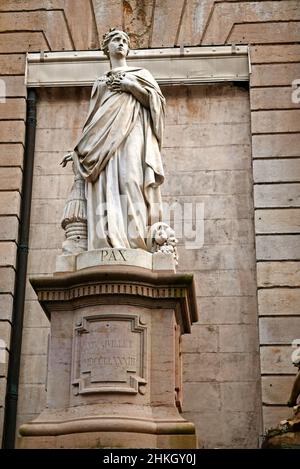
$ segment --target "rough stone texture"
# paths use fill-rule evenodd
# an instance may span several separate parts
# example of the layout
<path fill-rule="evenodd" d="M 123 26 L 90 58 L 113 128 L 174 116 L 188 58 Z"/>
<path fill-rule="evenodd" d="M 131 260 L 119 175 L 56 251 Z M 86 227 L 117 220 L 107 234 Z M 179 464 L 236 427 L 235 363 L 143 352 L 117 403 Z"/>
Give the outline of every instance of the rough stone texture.
<path fill-rule="evenodd" d="M 257 235 L 256 245 L 257 259 L 260 260 L 300 260 L 300 235 Z"/>
<path fill-rule="evenodd" d="M 13 301 L 13 297 L 9 294 L 1 294 L 0 297 L 0 316 L 1 320 L 6 320 L 11 321 L 11 316 Z"/>
<path fill-rule="evenodd" d="M 300 183 L 292 183 L 288 184 L 281 183 L 277 184 L 270 184 L 266 185 L 262 184 L 256 185 L 254 187 L 254 203 L 256 208 L 289 208 L 300 207 L 300 193 L 299 191 L 300 187 Z"/>
<path fill-rule="evenodd" d="M 295 377 L 291 375 L 292 376 L 262 376 L 262 398 L 264 403 L 268 405 L 277 404 L 286 405 L 290 394 Z"/>
<path fill-rule="evenodd" d="M 293 233 L 299 233 L 300 229 L 300 209 L 291 209 L 287 210 L 281 209 L 267 209 L 263 210 L 256 210 L 255 214 L 256 234 L 273 233 L 286 233 L 284 234 Z"/>
<path fill-rule="evenodd" d="M 24 149 L 23 144 L 14 143 L 8 144 L 4 143 L 0 144 L 0 165 L 3 166 L 9 166 L 11 167 L 18 166 L 22 167 L 23 163 L 23 155 Z"/>
<path fill-rule="evenodd" d="M 271 88 L 267 87 L 257 88 L 252 88 L 251 93 L 251 109 L 254 110 L 275 109 L 300 108 L 300 103 L 292 102 L 291 97 L 292 92 L 290 86 L 284 86 L 282 87 L 275 87 Z"/>
<path fill-rule="evenodd" d="M 264 374 L 274 375 L 279 374 L 290 374 L 295 375 L 295 368 L 291 361 L 291 353 L 292 349 L 289 343 L 288 345 L 268 346 L 261 346 L 261 372 Z"/>
<path fill-rule="evenodd" d="M 255 183 L 268 182 L 294 182 L 299 180 L 300 168 L 300 159 L 294 158 L 289 159 L 285 158 L 286 159 L 269 160 L 271 159 L 263 160 L 255 160 L 253 166 L 253 175 Z M 274 121 L 273 123 L 275 126 L 276 124 Z"/>
<path fill-rule="evenodd" d="M 257 277 L 258 287 L 300 287 L 300 262 L 286 262 L 279 262 L 257 263 Z"/>
<path fill-rule="evenodd" d="M 261 314 L 264 315 L 285 315 L 290 316 L 295 315 L 299 315 L 300 289 L 296 288 L 280 288 L 276 289 L 273 288 L 269 289 L 263 289 L 258 291 L 258 302 Z"/>
<path fill-rule="evenodd" d="M 288 63 L 286 64 L 281 64 L 253 65 L 252 69 L 251 80 L 250 82 L 252 87 L 263 86 L 290 86 L 295 77 L 299 76 L 300 64 L 296 63 Z M 282 122 L 283 126 L 285 123 L 283 120 Z M 298 28 L 299 31 L 299 25 Z"/>
<path fill-rule="evenodd" d="M 285 44 L 283 45 L 256 45 L 251 47 L 251 60 L 252 64 L 265 63 L 284 62 L 282 63 L 291 62 L 296 62 L 299 60 L 300 48 L 299 44 Z"/>
<path fill-rule="evenodd" d="M 286 157 L 290 157 L 299 156 L 300 133 L 290 134 L 286 134 L 284 133 L 279 135 L 268 135 L 270 134 L 262 135 L 254 135 L 252 138 L 252 149 L 254 158 L 265 158 Z"/>

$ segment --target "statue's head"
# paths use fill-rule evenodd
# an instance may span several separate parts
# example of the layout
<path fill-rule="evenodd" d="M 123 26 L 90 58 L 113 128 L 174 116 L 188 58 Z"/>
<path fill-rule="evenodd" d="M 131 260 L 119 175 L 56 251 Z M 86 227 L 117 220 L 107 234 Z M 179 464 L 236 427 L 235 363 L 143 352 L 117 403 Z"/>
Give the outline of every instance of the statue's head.
<path fill-rule="evenodd" d="M 103 42 L 102 40 L 101 48 L 105 55 L 109 58 L 110 56 L 109 45 L 111 41 L 116 40 L 119 38 L 125 39 L 127 44 L 127 48 L 126 55 L 128 55 L 130 48 L 130 41 L 129 37 L 127 33 L 121 30 L 117 30 L 114 28 L 110 28 L 109 32 L 105 33 L 103 36 Z"/>

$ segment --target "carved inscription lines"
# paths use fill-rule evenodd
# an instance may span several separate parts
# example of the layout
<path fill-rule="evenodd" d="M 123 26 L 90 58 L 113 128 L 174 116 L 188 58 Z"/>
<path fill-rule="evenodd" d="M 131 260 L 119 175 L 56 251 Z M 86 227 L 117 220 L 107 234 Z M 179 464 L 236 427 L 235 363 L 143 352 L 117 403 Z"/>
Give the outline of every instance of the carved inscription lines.
<path fill-rule="evenodd" d="M 77 322 L 74 332 L 72 366 L 72 382 L 75 394 L 99 393 L 103 392 L 140 393 L 145 393 L 144 386 L 147 382 L 147 340 L 146 336 L 147 330 L 146 325 L 142 323 L 137 315 L 129 315 L 104 314 L 93 316 L 84 316 Z"/>

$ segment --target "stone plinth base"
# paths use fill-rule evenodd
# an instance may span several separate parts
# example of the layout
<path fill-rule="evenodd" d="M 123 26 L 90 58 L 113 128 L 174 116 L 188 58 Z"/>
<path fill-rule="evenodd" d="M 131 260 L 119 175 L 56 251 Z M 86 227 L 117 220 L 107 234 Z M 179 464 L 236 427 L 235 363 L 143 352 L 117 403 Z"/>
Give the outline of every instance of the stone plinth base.
<path fill-rule="evenodd" d="M 175 271 L 175 261 L 173 255 L 161 252 L 151 253 L 141 249 L 126 249 L 108 248 L 89 251 L 85 251 L 77 254 L 61 255 L 57 257 L 56 264 L 56 273 L 74 272 L 83 269 L 96 266 L 107 266 L 118 265 L 144 268 L 150 270 L 157 271 L 166 270 Z"/>
<path fill-rule="evenodd" d="M 51 332 L 47 387 L 47 408 L 32 422 L 21 426 L 18 447 L 26 448 L 196 448 L 195 426 L 181 417 L 182 392 L 181 375 L 181 335 L 190 332 L 192 322 L 197 320 L 196 300 L 192 275 L 178 275 L 170 271 L 152 271 L 145 268 L 113 264 L 109 266 L 96 266 L 69 273 L 60 273 L 50 277 L 30 279 L 39 301 L 51 322 Z"/>

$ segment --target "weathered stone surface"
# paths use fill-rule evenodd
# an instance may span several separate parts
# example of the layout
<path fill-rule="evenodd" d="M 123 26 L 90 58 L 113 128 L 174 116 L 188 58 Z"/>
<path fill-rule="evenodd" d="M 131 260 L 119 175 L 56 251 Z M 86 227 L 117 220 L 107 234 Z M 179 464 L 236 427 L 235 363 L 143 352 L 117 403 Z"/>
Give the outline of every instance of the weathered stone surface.
<path fill-rule="evenodd" d="M 178 37 L 177 45 L 183 44 L 187 46 L 192 45 L 199 45 L 203 33 L 210 13 L 213 6 L 214 2 L 213 0 L 188 0 L 185 4 Z"/>
<path fill-rule="evenodd" d="M 7 0 L 1 9 L 4 11 L 22 11 L 43 10 L 46 6 L 48 10 L 64 10 L 64 16 L 66 17 L 72 38 L 77 50 L 83 50 L 93 48 L 97 48 L 99 44 L 95 32 L 96 27 L 94 22 L 92 6 L 84 0 L 57 0 L 46 0 L 46 4 L 44 0 L 24 0 L 16 2 L 13 0 Z"/>
<path fill-rule="evenodd" d="M 248 95 L 248 90 L 243 89 L 233 84 L 222 84 L 215 86 L 210 85 L 192 86 L 187 86 L 165 87 L 164 91 L 167 102 L 166 117 L 166 123 L 169 125 L 188 125 L 204 123 L 207 124 L 220 124 L 228 126 L 230 124 L 244 123 L 247 128 L 249 124 L 249 104 L 247 99 Z M 230 100 L 232 106 L 229 110 L 228 100 Z M 186 145 L 184 141 L 180 145 L 182 146 Z"/>
<path fill-rule="evenodd" d="M 2 266 L 6 267 L 10 266 L 14 267 L 15 266 L 16 258 L 17 246 L 15 242 L 0 242 L 0 266 Z"/>
<path fill-rule="evenodd" d="M 96 24 L 92 2 L 86 2 L 86 0 L 76 0 L 75 4 L 73 0 L 65 0 L 62 4 L 65 10 L 65 15 L 71 32 L 72 40 L 75 46 L 76 50 L 98 49 L 100 45 L 101 35 L 98 40 L 98 37 Z"/>
<path fill-rule="evenodd" d="M 109 31 L 110 27 L 114 27 L 118 29 L 122 28 L 122 15 L 123 11 L 122 6 L 122 0 L 114 0 L 110 1 L 109 5 L 101 0 L 92 0 L 93 6 L 96 22 L 98 33 L 99 42 L 101 42 L 104 34 Z"/>
<path fill-rule="evenodd" d="M 288 64 L 279 64 L 253 65 L 251 74 L 250 83 L 252 87 L 261 86 L 290 86 L 295 77 L 298 77 L 300 72 L 300 64 L 294 63 L 290 63 Z M 297 27 L 299 31 L 299 27 L 297 26 Z"/>
<path fill-rule="evenodd" d="M 190 411 L 192 412 L 184 411 L 182 416 L 190 421 L 192 418 L 197 428 L 198 448 L 211 448 L 222 447 L 224 441 L 223 436 L 223 427 L 220 425 L 216 425 L 216 422 L 222 422 L 222 415 L 221 411 L 211 409 L 207 411 L 204 410 L 200 412 Z"/>
<path fill-rule="evenodd" d="M 208 270 L 226 269 L 231 270 L 237 269 L 248 266 L 252 266 L 254 254 L 254 245 L 241 245 L 236 244 L 228 245 L 229 244 L 221 245 L 214 246 L 208 246 L 204 245 L 201 249 L 191 249 L 187 250 L 184 246 L 179 246 L 179 253 L 180 263 L 178 267 L 179 272 L 189 270 L 191 265 L 193 265 L 194 269 L 203 271 Z"/>
<path fill-rule="evenodd" d="M 287 262 L 261 262 L 257 264 L 257 282 L 259 287 L 274 287 L 278 286 L 282 287 L 284 286 L 291 287 L 300 286 L 300 262 Z"/>
<path fill-rule="evenodd" d="M 246 412 L 253 411 L 255 407 L 260 391 L 259 387 L 259 383 L 254 381 L 247 382 L 226 382 L 220 384 L 222 410 L 225 412 L 228 411 L 237 411 Z"/>
<path fill-rule="evenodd" d="M 28 261 L 28 271 L 32 274 L 51 274 L 55 271 L 55 267 L 56 257 L 61 254 L 61 249 L 46 249 L 48 250 L 40 249 L 35 249 L 30 251 Z"/>
<path fill-rule="evenodd" d="M 73 149 L 74 144 L 78 139 L 80 135 L 80 128 L 69 129 L 65 129 L 61 128 L 59 129 L 42 129 L 37 133 L 36 138 L 36 151 L 48 151 L 51 147 L 51 151 L 60 151 L 64 153 L 64 154 Z"/>
<path fill-rule="evenodd" d="M 162 154 L 165 169 L 167 172 L 171 171 L 175 166 L 180 171 L 185 171 L 188 165 L 189 171 L 217 171 L 221 170 L 225 171 L 232 170 L 242 170 L 249 169 L 249 152 L 250 150 L 248 145 L 230 145 L 224 146 L 220 145 L 218 146 L 189 148 L 183 147 L 169 148 L 167 147 L 163 149 Z"/>
<path fill-rule="evenodd" d="M 59 223 L 53 224 L 55 223 L 47 223 L 43 224 L 31 224 L 31 249 L 47 249 L 51 248 L 56 249 L 60 249 L 64 238 L 64 234 Z"/>
<path fill-rule="evenodd" d="M 251 88 L 250 93 L 251 99 L 250 97 L 251 108 L 252 110 L 277 109 L 300 108 L 300 103 L 292 103 L 292 93 L 291 86 L 287 86 L 285 87 L 275 87 L 271 88 L 267 87 L 261 88 Z M 259 128 L 259 133 L 261 130 Z"/>
<path fill-rule="evenodd" d="M 261 346 L 261 372 L 264 374 L 290 374 L 295 375 L 295 368 L 292 363 L 291 358 L 292 348 L 290 345 L 284 346 L 285 345 L 277 346 Z"/>
<path fill-rule="evenodd" d="M 257 327 L 253 325 L 234 325 L 219 325 L 219 348 L 221 352 L 251 352 L 258 351 L 258 336 Z"/>
<path fill-rule="evenodd" d="M 184 2 L 183 0 L 179 0 L 177 4 L 175 9 L 173 0 L 156 0 L 153 20 L 151 40 L 151 47 L 172 47 L 176 42 L 176 36 L 178 28 L 180 24 L 181 17 L 181 13 Z"/>
<path fill-rule="evenodd" d="M 22 172 L 21 168 L 17 167 L 0 167 L 0 185 L 1 189 L 7 191 L 14 190 L 21 191 L 22 181 Z"/>
<path fill-rule="evenodd" d="M 230 324 L 256 324 L 257 318 L 257 313 L 256 296 L 251 296 L 215 297 L 199 297 L 198 300 L 200 314 L 199 323 L 202 324 L 223 324 L 221 325 Z"/>
<path fill-rule="evenodd" d="M 70 175 L 66 176 L 63 178 L 56 175 L 52 175 L 50 176 L 36 176 L 33 185 L 33 198 L 42 199 L 61 199 L 65 200 L 71 187 L 74 178 Z"/>
<path fill-rule="evenodd" d="M 42 224 L 47 224 L 50 220 L 58 225 L 60 224 L 61 219 L 65 203 L 65 199 L 56 199 L 39 198 L 33 199 L 32 208 L 32 220 L 38 221 Z"/>
<path fill-rule="evenodd" d="M 220 354 L 220 367 L 218 375 L 218 379 L 225 381 L 257 381 L 259 374 L 259 355 L 252 353 L 241 352 L 231 353 L 224 353 Z"/>
<path fill-rule="evenodd" d="M 294 133 L 296 134 L 260 135 L 252 135 L 252 150 L 254 158 L 263 158 L 282 157 L 286 157 L 299 156 L 300 133 Z"/>
<path fill-rule="evenodd" d="M 166 132 L 164 142 L 164 147 L 178 147 L 182 146 L 182 142 L 185 142 L 185 147 L 203 146 L 236 144 L 243 145 L 248 144 L 249 140 L 249 136 L 247 132 L 245 132 L 245 123 L 237 123 L 231 126 L 225 126 L 222 124 L 202 124 L 187 126 L 182 124 L 174 125 L 166 125 Z"/>
<path fill-rule="evenodd" d="M 252 243 L 254 235 L 254 227 L 253 220 L 249 219 L 217 219 L 213 220 L 205 219 L 204 226 L 204 238 L 205 244 L 209 245 L 220 244 L 230 244 L 249 245 Z"/>
<path fill-rule="evenodd" d="M 48 346 L 49 327 L 27 327 L 23 329 L 22 350 L 22 354 L 27 355 L 46 355 Z"/>
<path fill-rule="evenodd" d="M 15 270 L 11 267 L 0 267 L 0 293 L 8 293 L 13 295 L 14 291 Z"/>
<path fill-rule="evenodd" d="M 300 38 L 299 28 L 297 23 L 283 22 L 272 22 L 248 24 L 238 24 L 234 26 L 231 34 L 226 43 L 245 44 L 280 43 L 298 42 Z"/>
<path fill-rule="evenodd" d="M 207 28 L 204 34 L 202 44 L 223 44 L 232 41 L 236 42 L 239 37 L 243 43 L 268 42 L 285 42 L 288 31 L 285 31 L 285 34 L 281 36 L 281 41 L 276 39 L 280 25 L 279 23 L 275 29 L 273 25 L 266 22 L 271 21 L 286 21 L 300 19 L 297 1 L 270 1 L 266 2 L 224 2 L 216 4 L 211 17 Z M 264 33 L 264 40 L 249 40 L 249 33 L 254 28 L 258 28 L 256 30 Z M 236 30 L 236 23 L 241 27 L 243 38 L 238 34 Z M 268 35 L 264 29 L 267 25 L 273 31 Z M 232 32 L 233 24 L 235 27 Z"/>
<path fill-rule="evenodd" d="M 258 299 L 259 309 L 260 315 L 299 315 L 300 293 L 300 289 L 294 288 L 285 288 L 271 289 L 263 289 L 258 291 Z"/>
<path fill-rule="evenodd" d="M 271 160 L 255 160 L 253 163 L 253 168 L 254 182 L 262 183 L 263 182 L 289 182 L 287 181 L 295 182 L 299 181 L 300 177 L 300 159 L 292 158 L 293 159 Z"/>
<path fill-rule="evenodd" d="M 300 260 L 300 235 L 272 235 L 268 236 L 264 235 L 258 235 L 256 238 L 256 251 L 258 260 Z"/>
<path fill-rule="evenodd" d="M 5 399 L 6 387 L 7 381 L 5 377 L 1 377 L 0 380 L 0 409 L 1 411 L 5 404 Z M 0 420 L 0 426 L 2 422 Z"/>
<path fill-rule="evenodd" d="M 44 384 L 26 384 L 20 383 L 20 394 L 24 397 L 18 401 L 18 410 L 20 414 L 29 414 L 37 412 L 38 413 L 42 411 L 45 406 L 46 402 L 46 392 Z"/>
<path fill-rule="evenodd" d="M 17 242 L 18 238 L 18 234 L 19 224 L 18 218 L 15 216 L 3 216 L 1 220 L 0 229 L 0 239 L 4 241 L 12 241 Z"/>
<path fill-rule="evenodd" d="M 216 353 L 201 353 L 201 361 L 198 355 L 193 353 L 183 353 L 183 381 L 186 383 L 204 382 L 208 382 L 215 381 L 219 375 L 221 364 L 221 359 L 220 354 Z"/>
<path fill-rule="evenodd" d="M 42 31 L 34 31 L 26 32 L 22 31 L 1 32 L 1 39 L 0 52 L 8 53 L 14 53 L 37 52 L 41 50 L 49 50 L 50 48 L 48 43 Z M 2 28 L 4 27 L 2 24 Z"/>
<path fill-rule="evenodd" d="M 272 404 L 279 405 L 277 404 L 286 405 L 292 388 L 295 377 L 291 375 L 292 376 L 262 376 L 262 397 L 263 403 L 268 404 L 268 405 Z"/>
<path fill-rule="evenodd" d="M 183 402 L 183 412 L 198 412 L 210 410 L 221 410 L 221 401 L 220 384 L 216 383 L 202 382 L 193 383 L 189 382 L 184 384 L 183 393 L 184 397 Z"/>
<path fill-rule="evenodd" d="M 270 344 L 287 344 L 291 346 L 293 340 L 298 338 L 299 322 L 300 322 L 298 317 L 269 317 L 264 317 L 259 319 L 259 325 L 260 343 L 265 345 Z M 292 348 L 291 351 L 292 354 Z"/>
<path fill-rule="evenodd" d="M 6 96 L 7 98 L 14 97 L 25 97 L 27 96 L 27 92 L 23 76 L 0 76 L 0 79 L 4 81 L 5 83 L 5 88 Z"/>
<path fill-rule="evenodd" d="M 0 142 L 8 143 L 12 142 L 13 143 L 24 143 L 25 135 L 25 125 L 23 121 L 1 121 L 0 124 Z"/>
<path fill-rule="evenodd" d="M 25 54 L 1 54 L 0 57 L 0 67 L 1 71 L 7 75 L 19 75 L 24 74 L 25 70 Z"/>
<path fill-rule="evenodd" d="M 168 196 L 164 195 L 164 190 L 162 190 L 163 197 L 163 201 L 170 204 L 177 203 L 182 204 L 186 203 L 191 204 L 204 204 L 204 220 L 216 220 L 249 218 L 251 219 L 253 207 L 253 203 L 248 194 L 222 195 L 213 195 L 215 194 L 198 196 L 186 195 L 178 195 L 176 196 L 172 195 Z"/>
<path fill-rule="evenodd" d="M 291 110 L 278 110 L 258 111 L 254 111 L 251 113 L 252 131 L 254 133 L 267 133 L 290 132 L 300 132 L 300 110 L 289 109 Z"/>
<path fill-rule="evenodd" d="M 288 184 L 284 184 L 258 185 L 254 185 L 254 203 L 255 207 L 259 208 L 266 207 L 266 208 L 273 207 L 279 208 L 280 207 L 300 207 L 300 184 L 294 183 Z"/>
<path fill-rule="evenodd" d="M 224 411 L 214 410 L 204 411 L 199 413 L 195 412 L 184 412 L 183 417 L 193 419 L 197 426 L 197 434 L 199 439 L 200 447 L 209 448 L 222 449 L 228 448 L 232 449 L 249 448 L 258 448 L 259 445 L 257 436 L 260 430 L 259 420 L 255 411 L 251 412 L 235 411 Z M 247 431 L 244 432 L 239 431 L 241 427 Z"/>
<path fill-rule="evenodd" d="M 250 268 L 246 270 L 232 270 L 228 271 L 220 270 L 203 272 L 199 271 L 195 271 L 195 278 L 198 295 L 207 297 L 224 296 L 236 296 L 253 295 L 256 290 L 256 286 L 253 277 L 253 272 Z"/>
<path fill-rule="evenodd" d="M 218 352 L 218 340 L 219 334 L 218 327 L 211 325 L 206 326 L 195 324 L 192 331 L 192 335 L 184 335 L 182 338 L 182 347 L 183 353 L 192 353 L 196 354 L 210 352 Z"/>
<path fill-rule="evenodd" d="M 88 112 L 89 103 L 91 92 L 91 87 L 82 87 L 72 88 L 41 88 L 39 91 L 39 103 L 37 107 L 37 129 L 82 129 L 86 117 Z"/>
<path fill-rule="evenodd" d="M 8 350 L 10 349 L 10 345 L 11 327 L 11 323 L 8 321 L 4 320 L 0 320 L 0 336 L 3 341 L 4 339 L 4 341 Z"/>
<path fill-rule="evenodd" d="M 48 327 L 49 325 L 49 321 L 46 316 L 37 300 L 26 300 L 25 303 L 24 326 L 29 328 L 32 327 Z"/>
<path fill-rule="evenodd" d="M 18 166 L 22 167 L 23 163 L 23 157 L 24 149 L 23 144 L 14 143 L 10 144 L 6 144 L 2 143 L 1 145 L 0 143 L 0 166 Z"/>
<path fill-rule="evenodd" d="M 26 114 L 26 103 L 25 99 L 21 98 L 17 99 L 13 98 L 7 98 L 6 102 L 1 104 L 0 107 L 0 119 L 21 119 L 25 120 Z M 1 63 L 0 66 L 1 68 Z"/>
<path fill-rule="evenodd" d="M 220 171 L 201 171 L 197 172 L 186 172 L 182 174 L 173 172 L 166 175 L 167 177 L 164 185 L 163 194 L 176 196 L 179 195 L 198 195 L 200 185 L 202 194 L 221 194 L 242 194 L 249 193 L 251 186 L 249 171 L 228 171 L 226 180 L 224 177 L 224 172 Z"/>
<path fill-rule="evenodd" d="M 0 378 L 5 377 L 6 379 L 7 375 L 8 367 L 9 356 L 9 352 L 7 347 L 3 352 L 2 350 L 2 360 L 0 363 Z"/>
<path fill-rule="evenodd" d="M 255 215 L 255 225 L 257 234 L 270 233 L 298 233 L 300 230 L 300 209 L 271 209 L 269 210 L 256 210 Z"/>
<path fill-rule="evenodd" d="M 13 299 L 12 295 L 8 294 L 1 294 L 0 297 L 0 319 L 3 320 L 7 320 L 11 322 L 12 320 L 12 315 Z"/>
<path fill-rule="evenodd" d="M 38 10 L 40 11 L 20 12 L 2 12 L 0 20 L 0 31 L 6 31 L 4 32 L 23 30 L 41 32 L 39 31 L 44 31 L 45 36 L 50 49 L 53 50 L 72 50 L 74 47 L 70 38 L 65 18 L 61 10 Z M 25 48 L 22 50 L 15 50 L 16 52 L 20 52 L 28 50 L 28 45 L 31 43 L 26 43 L 23 38 Z M 36 49 L 37 51 L 41 49 L 42 48 Z"/>
<path fill-rule="evenodd" d="M 45 389 L 47 366 L 47 355 L 25 355 L 23 354 L 21 358 L 20 377 L 20 384 L 35 384 L 43 385 Z M 39 388 L 42 393 L 43 393 L 43 389 Z"/>
<path fill-rule="evenodd" d="M 288 62 L 296 62 L 299 60 L 300 50 L 300 44 L 269 45 L 263 44 L 265 45 L 255 45 L 251 46 L 251 62 L 252 64 L 274 62 L 279 62 L 283 63 Z"/>
<path fill-rule="evenodd" d="M 128 33 L 130 38 L 131 48 L 135 49 L 141 48 L 145 48 L 149 47 L 150 37 L 152 25 L 152 20 L 153 10 L 155 6 L 154 0 L 150 0 L 146 2 L 141 2 L 138 0 L 128 0 L 125 2 L 123 2 L 123 18 L 124 30 Z"/>

